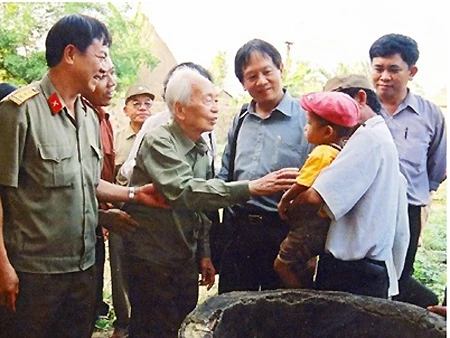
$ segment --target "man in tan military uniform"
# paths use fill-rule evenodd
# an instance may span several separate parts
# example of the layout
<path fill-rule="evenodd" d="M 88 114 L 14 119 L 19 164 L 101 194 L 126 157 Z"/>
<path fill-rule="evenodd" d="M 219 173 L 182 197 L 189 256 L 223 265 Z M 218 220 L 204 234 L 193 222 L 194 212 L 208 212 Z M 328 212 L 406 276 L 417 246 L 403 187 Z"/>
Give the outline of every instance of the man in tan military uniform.
<path fill-rule="evenodd" d="M 146 85 L 134 84 L 127 91 L 125 98 L 125 105 L 123 109 L 126 116 L 130 119 L 130 123 L 125 127 L 118 131 L 114 138 L 114 147 L 116 155 L 115 161 L 116 167 L 116 172 L 117 174 L 121 166 L 127 159 L 137 135 L 146 119 L 151 116 L 151 108 L 155 96 Z M 124 183 L 119 180 L 118 183 L 120 184 Z"/>
<path fill-rule="evenodd" d="M 49 70 L 42 80 L 18 90 L 0 103 L 0 207 L 0 337 L 91 337 L 93 329 L 95 305 L 94 263 L 95 229 L 97 222 L 97 199 L 113 201 L 142 200 L 144 189 L 118 187 L 100 180 L 100 174 L 102 155 L 97 117 L 93 110 L 80 99 L 80 93 L 88 87 L 92 92 L 102 74 L 102 65 L 109 52 L 111 37 L 103 23 L 91 17 L 80 15 L 70 15 L 59 20 L 50 30 L 46 40 L 46 57 Z"/>

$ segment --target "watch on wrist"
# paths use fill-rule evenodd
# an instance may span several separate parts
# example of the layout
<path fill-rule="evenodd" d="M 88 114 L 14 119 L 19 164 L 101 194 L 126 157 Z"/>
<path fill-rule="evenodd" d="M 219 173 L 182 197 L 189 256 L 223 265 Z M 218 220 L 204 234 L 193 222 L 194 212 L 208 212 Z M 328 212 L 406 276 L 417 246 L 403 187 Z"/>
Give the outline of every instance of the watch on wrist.
<path fill-rule="evenodd" d="M 129 187 L 129 200 L 132 201 L 134 200 L 135 196 L 135 191 L 136 193 L 135 187 Z"/>

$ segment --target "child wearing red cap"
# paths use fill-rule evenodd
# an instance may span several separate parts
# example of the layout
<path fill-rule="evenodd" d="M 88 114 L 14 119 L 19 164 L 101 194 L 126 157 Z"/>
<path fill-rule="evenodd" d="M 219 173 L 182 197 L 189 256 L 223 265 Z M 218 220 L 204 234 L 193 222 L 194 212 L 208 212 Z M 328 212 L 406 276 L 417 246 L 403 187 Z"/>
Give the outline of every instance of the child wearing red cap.
<path fill-rule="evenodd" d="M 359 109 L 355 101 L 346 94 L 338 92 L 319 92 L 305 95 L 300 98 L 301 105 L 308 113 L 308 122 L 305 128 L 305 132 L 308 142 L 317 145 L 311 152 L 307 160 L 297 176 L 296 182 L 283 196 L 279 203 L 278 208 L 281 217 L 288 220 L 291 227 L 290 232 L 280 246 L 280 251 L 274 263 L 274 268 L 287 288 L 312 287 L 312 278 L 315 267 L 315 257 L 324 251 L 327 234 L 330 221 L 325 212 L 321 210 L 313 215 L 301 215 L 288 213 L 288 209 L 295 198 L 312 185 L 321 170 L 329 166 L 339 153 L 343 141 L 348 138 L 356 128 L 359 118 Z"/>

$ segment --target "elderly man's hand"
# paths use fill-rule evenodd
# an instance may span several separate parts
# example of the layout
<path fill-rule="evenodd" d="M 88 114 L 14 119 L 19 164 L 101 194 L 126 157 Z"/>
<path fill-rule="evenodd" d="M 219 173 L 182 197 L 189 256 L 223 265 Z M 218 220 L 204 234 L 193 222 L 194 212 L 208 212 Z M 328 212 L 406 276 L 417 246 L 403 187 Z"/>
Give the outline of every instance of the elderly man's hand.
<path fill-rule="evenodd" d="M 201 281 L 200 279 L 199 285 L 206 285 L 208 291 L 211 289 L 215 282 L 215 269 L 210 258 L 202 258 L 200 261 L 200 265 Z"/>
<path fill-rule="evenodd" d="M 170 209 L 170 206 L 166 202 L 164 198 L 154 186 L 153 184 L 147 184 L 143 186 L 136 188 L 136 192 L 135 201 L 138 203 L 153 207 L 161 208 L 166 209 Z"/>
<path fill-rule="evenodd" d="M 299 168 L 284 168 L 279 170 L 272 172 L 258 179 L 249 182 L 249 191 L 252 196 L 264 196 L 273 194 L 280 191 L 284 191 L 288 189 L 295 183 L 295 179 L 298 173 Z"/>
<path fill-rule="evenodd" d="M 17 275 L 14 269 L 11 264 L 7 261 L 0 264 L 0 306 L 3 305 L 15 312 L 16 310 L 16 301 L 19 291 L 19 280 Z"/>
<path fill-rule="evenodd" d="M 109 209 L 107 210 L 99 210 L 99 224 L 103 227 L 107 229 L 108 231 L 113 232 L 121 236 L 126 236 L 134 232 L 138 226 L 138 224 L 130 215 L 123 211 L 118 209 Z"/>

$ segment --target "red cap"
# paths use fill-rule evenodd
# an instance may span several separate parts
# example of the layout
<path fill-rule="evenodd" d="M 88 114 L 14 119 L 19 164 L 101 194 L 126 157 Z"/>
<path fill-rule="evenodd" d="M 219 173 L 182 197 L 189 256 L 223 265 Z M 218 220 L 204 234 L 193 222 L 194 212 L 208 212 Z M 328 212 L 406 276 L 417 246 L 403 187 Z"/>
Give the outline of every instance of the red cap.
<path fill-rule="evenodd" d="M 353 127 L 358 123 L 360 114 L 358 106 L 354 100 L 349 95 L 339 92 L 317 92 L 304 95 L 300 98 L 300 103 L 303 109 L 316 114 L 331 123 L 346 127 Z"/>

